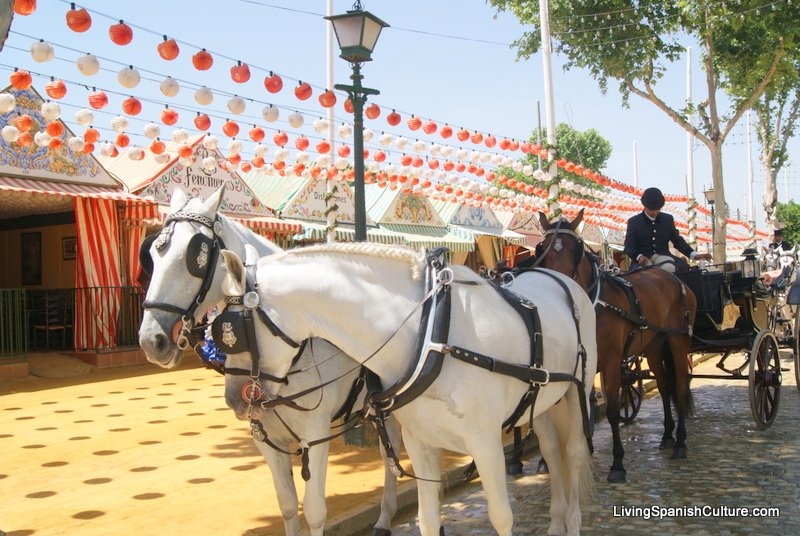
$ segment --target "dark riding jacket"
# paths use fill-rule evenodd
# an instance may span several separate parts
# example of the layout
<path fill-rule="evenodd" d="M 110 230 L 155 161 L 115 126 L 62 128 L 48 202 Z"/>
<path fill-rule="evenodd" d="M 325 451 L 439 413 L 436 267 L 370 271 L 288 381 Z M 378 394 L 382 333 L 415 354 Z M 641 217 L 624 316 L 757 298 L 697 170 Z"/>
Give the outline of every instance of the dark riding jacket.
<path fill-rule="evenodd" d="M 673 216 L 665 213 L 659 213 L 655 220 L 651 220 L 643 211 L 628 220 L 624 246 L 624 251 L 634 262 L 641 253 L 649 258 L 656 253 L 674 257 L 669 250 L 670 241 L 678 251 L 689 258 L 694 251 L 678 232 L 675 226 Z"/>

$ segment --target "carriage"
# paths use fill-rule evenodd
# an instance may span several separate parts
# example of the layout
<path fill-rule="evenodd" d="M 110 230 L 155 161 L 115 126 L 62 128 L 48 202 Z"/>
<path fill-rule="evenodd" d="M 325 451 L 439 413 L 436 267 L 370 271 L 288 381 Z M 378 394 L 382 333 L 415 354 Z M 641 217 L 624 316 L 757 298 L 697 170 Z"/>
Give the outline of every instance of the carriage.
<path fill-rule="evenodd" d="M 796 376 L 800 359 L 798 330 L 800 326 L 800 286 L 791 293 L 792 270 L 783 270 L 780 276 L 765 284 L 756 250 L 745 250 L 743 260 L 675 274 L 694 292 L 697 298 L 697 312 L 693 327 L 690 354 L 720 355 L 715 366 L 721 371 L 717 374 L 692 374 L 692 378 L 717 378 L 739 380 L 747 380 L 751 412 L 758 428 L 765 429 L 772 424 L 778 412 L 782 375 L 779 349 L 789 349 L 793 352 Z M 630 422 L 637 416 L 644 394 L 644 380 L 650 377 L 649 371 L 642 369 L 641 356 L 631 356 L 623 362 L 620 395 L 621 417 L 624 422 Z"/>

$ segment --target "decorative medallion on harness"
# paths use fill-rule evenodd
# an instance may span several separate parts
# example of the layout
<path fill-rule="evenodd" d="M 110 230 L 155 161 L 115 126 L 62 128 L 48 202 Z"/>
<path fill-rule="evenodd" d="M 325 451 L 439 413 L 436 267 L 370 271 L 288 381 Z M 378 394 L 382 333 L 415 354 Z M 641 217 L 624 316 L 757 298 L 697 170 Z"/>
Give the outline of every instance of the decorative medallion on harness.
<path fill-rule="evenodd" d="M 239 312 L 233 312 L 229 310 L 225 310 L 222 314 L 218 315 L 214 320 L 212 324 L 212 337 L 216 344 L 227 354 L 241 353 L 250 350 L 248 347 L 243 315 Z"/>
<path fill-rule="evenodd" d="M 208 263 L 209 257 L 210 246 L 206 243 L 202 243 L 200 247 L 200 251 L 196 259 L 198 269 L 205 269 Z"/>
<path fill-rule="evenodd" d="M 237 342 L 237 338 L 234 333 L 232 323 L 228 322 L 222 322 L 222 339 L 223 343 L 229 347 L 233 348 Z"/>
<path fill-rule="evenodd" d="M 561 238 L 559 237 L 554 241 L 553 248 L 555 252 L 559 252 L 563 250 L 563 242 Z"/>

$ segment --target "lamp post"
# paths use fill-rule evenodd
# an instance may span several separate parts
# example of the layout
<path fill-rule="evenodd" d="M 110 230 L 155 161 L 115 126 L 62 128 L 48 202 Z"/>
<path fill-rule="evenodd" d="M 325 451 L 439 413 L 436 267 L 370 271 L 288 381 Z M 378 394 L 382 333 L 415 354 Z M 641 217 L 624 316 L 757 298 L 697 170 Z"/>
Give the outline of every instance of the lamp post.
<path fill-rule="evenodd" d="M 714 252 L 716 243 L 716 233 L 715 210 L 715 193 L 712 186 L 710 188 L 704 191 L 703 193 L 705 197 L 706 201 L 710 206 L 711 211 L 712 227 L 712 248 L 711 246 L 712 257 Z"/>
<path fill-rule="evenodd" d="M 361 7 L 361 0 L 357 0 L 352 9 L 344 14 L 325 17 L 333 26 L 341 52 L 340 57 L 350 63 L 352 68 L 352 85 L 334 84 L 335 89 L 346 91 L 353 105 L 354 123 L 354 171 L 355 175 L 354 192 L 355 216 L 355 241 L 366 241 L 366 221 L 363 144 L 363 107 L 369 95 L 379 95 L 379 90 L 362 87 L 361 63 L 372 60 L 371 55 L 381 31 L 387 24 Z"/>

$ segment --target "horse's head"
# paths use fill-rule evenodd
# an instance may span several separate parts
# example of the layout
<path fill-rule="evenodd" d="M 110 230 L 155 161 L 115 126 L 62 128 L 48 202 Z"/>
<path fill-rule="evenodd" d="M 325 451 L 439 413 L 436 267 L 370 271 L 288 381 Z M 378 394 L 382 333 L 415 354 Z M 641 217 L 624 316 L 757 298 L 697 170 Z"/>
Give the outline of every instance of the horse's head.
<path fill-rule="evenodd" d="M 206 307 L 218 302 L 222 297 L 218 290 L 210 292 L 213 278 L 219 264 L 218 259 L 219 248 L 217 242 L 220 224 L 217 214 L 224 192 L 224 186 L 204 201 L 196 198 L 190 199 L 180 188 L 174 191 L 171 202 L 170 212 L 161 231 L 145 240 L 140 250 L 142 269 L 150 272 L 150 281 L 144 304 L 145 310 L 139 332 L 139 342 L 149 361 L 167 368 L 176 366 L 189 343 L 186 332 L 204 312 Z"/>
<path fill-rule="evenodd" d="M 216 318 L 212 329 L 215 341 L 227 354 L 225 370 L 225 401 L 239 419 L 259 418 L 259 402 L 274 398 L 283 384 L 290 368 L 302 351 L 305 345 L 294 341 L 277 326 L 266 310 L 257 311 L 261 298 L 256 291 L 247 292 L 245 267 L 241 259 L 234 251 L 222 250 L 222 256 L 226 273 L 221 286 L 229 305 L 225 312 Z M 244 325 L 243 313 L 246 308 L 250 310 L 256 341 L 249 340 L 249 335 Z"/>
<path fill-rule="evenodd" d="M 539 214 L 541 226 L 544 232 L 542 241 L 536 247 L 537 266 L 554 270 L 574 278 L 578 276 L 581 262 L 585 257 L 585 249 L 583 239 L 578 235 L 576 230 L 582 221 L 583 213 L 583 208 L 572 222 L 563 218 L 551 223 L 543 213 Z"/>

